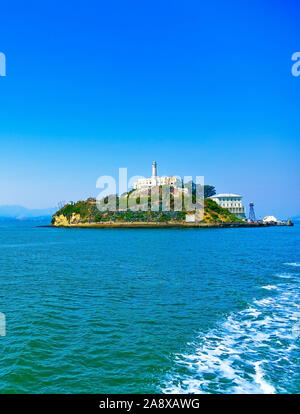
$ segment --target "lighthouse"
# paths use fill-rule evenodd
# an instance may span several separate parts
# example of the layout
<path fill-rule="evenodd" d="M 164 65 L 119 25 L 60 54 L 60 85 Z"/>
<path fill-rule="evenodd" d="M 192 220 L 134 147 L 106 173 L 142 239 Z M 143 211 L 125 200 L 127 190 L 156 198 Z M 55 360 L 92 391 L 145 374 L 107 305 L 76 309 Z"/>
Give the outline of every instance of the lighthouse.
<path fill-rule="evenodd" d="M 157 175 L 157 165 L 156 161 L 153 161 L 152 166 L 152 178 L 156 179 Z"/>
<path fill-rule="evenodd" d="M 136 190 L 140 190 L 142 191 L 147 190 L 151 187 L 162 186 L 170 185 L 170 186 L 182 189 L 182 181 L 178 180 L 176 176 L 165 176 L 159 177 L 157 174 L 157 162 L 153 160 L 152 167 L 152 176 L 148 178 L 141 178 L 136 181 L 132 187 Z"/>

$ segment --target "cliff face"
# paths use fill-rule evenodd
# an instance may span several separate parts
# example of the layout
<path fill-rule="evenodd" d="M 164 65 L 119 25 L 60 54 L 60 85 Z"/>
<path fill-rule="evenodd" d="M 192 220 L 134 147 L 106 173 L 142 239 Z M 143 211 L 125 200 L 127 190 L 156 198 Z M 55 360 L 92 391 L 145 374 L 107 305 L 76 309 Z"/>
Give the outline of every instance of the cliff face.
<path fill-rule="evenodd" d="M 136 211 L 130 210 L 108 211 L 100 212 L 97 208 L 95 199 L 89 198 L 88 200 L 66 205 L 54 214 L 51 223 L 54 226 L 66 226 L 87 225 L 101 223 L 136 223 L 140 222 L 147 223 L 186 223 L 186 211 L 172 211 L 166 212 L 160 211 L 151 211 L 151 207 L 149 203 L 146 211 Z M 203 223 L 211 224 L 228 223 L 237 223 L 241 221 L 229 212 L 229 210 L 222 208 L 211 199 L 204 199 L 204 212 Z M 135 194 L 138 198 L 144 195 Z M 119 199 L 117 199 L 117 206 L 119 203 Z M 171 210 L 172 210 L 172 201 L 171 203 Z"/>
<path fill-rule="evenodd" d="M 53 217 L 53 222 L 52 224 L 56 226 L 67 226 L 71 225 L 78 224 L 82 221 L 81 220 L 80 214 L 72 213 L 71 217 L 69 217 L 69 218 L 62 214 L 55 214 Z"/>

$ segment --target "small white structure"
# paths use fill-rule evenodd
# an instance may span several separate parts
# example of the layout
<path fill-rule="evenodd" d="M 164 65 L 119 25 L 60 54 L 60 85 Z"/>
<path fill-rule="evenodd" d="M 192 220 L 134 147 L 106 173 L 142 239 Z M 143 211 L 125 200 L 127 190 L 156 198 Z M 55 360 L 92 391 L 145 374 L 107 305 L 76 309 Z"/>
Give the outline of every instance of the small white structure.
<path fill-rule="evenodd" d="M 267 216 L 263 218 L 263 222 L 266 223 L 277 223 L 278 221 L 276 217 L 272 216 Z"/>
<path fill-rule="evenodd" d="M 245 219 L 245 208 L 242 204 L 242 197 L 243 196 L 235 194 L 228 193 L 224 194 L 220 194 L 212 196 L 210 198 L 223 208 L 227 209 L 233 214 L 237 217 L 241 219 Z"/>
<path fill-rule="evenodd" d="M 192 223 L 196 221 L 196 215 L 194 214 L 186 214 L 186 222 L 188 223 Z"/>
<path fill-rule="evenodd" d="M 161 177 L 157 176 L 157 164 L 155 160 L 152 164 L 152 177 L 148 178 L 144 178 L 138 179 L 136 183 L 134 185 L 134 189 L 137 190 L 145 190 L 149 188 L 150 187 L 154 187 L 158 186 L 167 185 L 175 187 L 180 188 L 182 187 L 182 183 L 181 180 L 174 176 L 163 176 Z"/>

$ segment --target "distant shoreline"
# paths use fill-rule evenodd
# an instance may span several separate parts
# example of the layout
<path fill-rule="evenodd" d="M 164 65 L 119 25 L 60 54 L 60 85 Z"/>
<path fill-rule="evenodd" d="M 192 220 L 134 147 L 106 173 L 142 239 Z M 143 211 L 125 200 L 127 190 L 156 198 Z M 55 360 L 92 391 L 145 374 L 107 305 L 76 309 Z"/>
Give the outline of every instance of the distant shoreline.
<path fill-rule="evenodd" d="M 231 228 L 254 227 L 260 227 L 283 226 L 290 226 L 294 225 L 285 223 L 282 224 L 264 223 L 205 223 L 201 222 L 197 223 L 178 223 L 167 222 L 163 223 L 157 222 L 126 222 L 121 223 L 111 222 L 105 223 L 82 223 L 58 226 L 52 225 L 37 226 L 37 227 L 56 228 Z"/>

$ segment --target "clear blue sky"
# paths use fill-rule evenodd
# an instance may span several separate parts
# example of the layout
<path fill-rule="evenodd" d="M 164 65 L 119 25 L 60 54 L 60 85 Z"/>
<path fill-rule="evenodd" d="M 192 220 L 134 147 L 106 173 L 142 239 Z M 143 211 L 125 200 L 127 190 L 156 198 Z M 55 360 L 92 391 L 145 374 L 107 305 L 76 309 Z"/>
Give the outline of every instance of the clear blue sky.
<path fill-rule="evenodd" d="M 152 160 L 158 160 L 160 175 L 204 175 L 206 183 L 215 185 L 218 192 L 243 193 L 245 204 L 253 200 L 259 215 L 271 214 L 283 216 L 300 214 L 299 168 L 300 138 L 300 78 L 291 76 L 292 54 L 300 50 L 300 2 L 287 0 L 215 1 L 156 1 L 22 1 L 1 2 L 0 49 L 7 56 L 7 77 L 0 77 L 0 204 L 19 204 L 33 208 L 54 206 L 60 200 L 77 200 L 97 195 L 96 180 L 100 175 L 116 175 L 119 167 L 128 167 L 130 175 L 150 175 Z"/>

